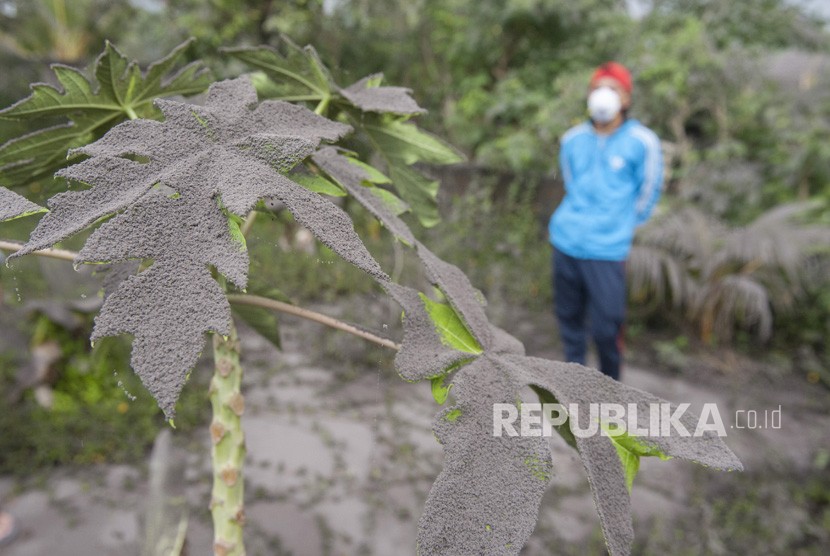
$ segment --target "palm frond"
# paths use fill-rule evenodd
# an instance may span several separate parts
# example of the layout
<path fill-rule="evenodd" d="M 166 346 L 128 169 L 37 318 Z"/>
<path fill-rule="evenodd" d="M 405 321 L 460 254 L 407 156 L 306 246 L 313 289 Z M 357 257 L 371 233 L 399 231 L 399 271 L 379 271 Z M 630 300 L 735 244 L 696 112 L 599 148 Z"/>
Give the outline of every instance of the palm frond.
<path fill-rule="evenodd" d="M 700 291 L 693 312 L 699 323 L 701 335 L 705 341 L 710 341 L 715 337 L 724 341 L 731 340 L 736 329 L 741 328 L 755 332 L 762 341 L 768 340 L 772 334 L 773 318 L 770 299 L 766 288 L 750 275 L 733 274 L 709 283 Z"/>
<path fill-rule="evenodd" d="M 636 245 L 632 247 L 626 267 L 629 289 L 632 299 L 636 304 L 650 301 L 660 306 L 671 306 L 678 308 L 685 306 L 694 291 L 694 280 L 689 274 L 689 269 L 681 260 L 668 251 L 648 245 Z"/>
<path fill-rule="evenodd" d="M 712 276 L 725 274 L 731 272 L 751 273 L 756 269 L 765 269 L 781 273 L 786 277 L 796 294 L 801 290 L 804 278 L 803 268 L 806 260 L 819 246 L 830 247 L 830 227 L 803 224 L 795 220 L 806 211 L 816 206 L 811 203 L 793 203 L 780 206 L 764 213 L 748 226 L 736 229 L 727 234 L 721 247 L 704 268 L 704 274 Z"/>
<path fill-rule="evenodd" d="M 634 303 L 652 304 L 658 307 L 686 308 L 706 341 L 717 337 L 726 341 L 731 339 L 735 330 L 741 328 L 752 332 L 764 341 L 772 334 L 774 315 L 792 311 L 806 292 L 827 283 L 830 267 L 830 227 L 802 222 L 801 217 L 818 206 L 813 202 L 785 204 L 764 213 L 747 226 L 731 229 L 715 218 L 692 206 L 682 206 L 656 216 L 653 221 L 639 230 L 630 254 L 627 268 L 631 298 Z"/>
<path fill-rule="evenodd" d="M 722 223 L 691 206 L 686 206 L 678 209 L 665 212 L 657 216 L 648 224 L 639 230 L 635 239 L 635 244 L 657 247 L 686 260 L 695 266 L 709 258 L 714 250 L 716 239 L 725 233 L 725 229 Z"/>

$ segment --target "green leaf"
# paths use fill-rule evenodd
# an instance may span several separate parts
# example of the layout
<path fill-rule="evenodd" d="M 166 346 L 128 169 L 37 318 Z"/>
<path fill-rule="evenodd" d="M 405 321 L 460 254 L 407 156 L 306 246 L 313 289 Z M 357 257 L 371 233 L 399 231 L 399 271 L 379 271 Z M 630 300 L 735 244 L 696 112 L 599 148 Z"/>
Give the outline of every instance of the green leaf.
<path fill-rule="evenodd" d="M 444 417 L 447 421 L 455 423 L 462 414 L 464 412 L 458 408 L 454 408 L 445 414 Z"/>
<path fill-rule="evenodd" d="M 432 300 L 422 293 L 419 293 L 427 312 L 440 336 L 443 343 L 448 346 L 463 352 L 473 354 L 480 354 L 484 351 L 471 334 L 452 306 Z"/>
<path fill-rule="evenodd" d="M 8 221 L 26 217 L 47 212 L 48 212 L 48 209 L 42 207 L 38 209 L 22 213 L 21 213 L 16 216 L 6 219 L 1 220 L 3 221 Z"/>
<path fill-rule="evenodd" d="M 371 187 L 370 192 L 379 198 L 394 215 L 398 216 L 410 210 L 410 207 L 405 202 L 389 191 L 378 187 Z"/>
<path fill-rule="evenodd" d="M 271 46 L 226 48 L 220 50 L 263 72 L 274 81 L 274 87 L 269 87 L 272 97 L 284 100 L 293 100 L 320 101 L 331 96 L 336 86 L 331 79 L 328 71 L 320 60 L 315 50 L 311 47 L 301 48 L 284 39 L 285 55 Z"/>
<path fill-rule="evenodd" d="M 391 183 L 391 180 L 372 166 L 367 164 L 352 156 L 342 156 L 342 159 L 361 170 L 365 177 L 361 181 L 361 185 L 371 194 L 381 201 L 387 210 L 396 216 L 398 216 L 410 210 L 410 206 L 404 201 L 388 190 L 376 186 L 373 184 L 386 184 Z M 335 178 L 335 182 L 340 183 L 341 182 Z"/>
<path fill-rule="evenodd" d="M 367 181 L 373 184 L 388 184 L 392 182 L 387 176 L 372 166 L 356 158 L 350 156 L 345 158 L 349 163 L 362 169 L 367 176 Z"/>
<path fill-rule="evenodd" d="M 387 163 L 389 175 L 398 193 L 418 217 L 423 226 L 432 227 L 440 221 L 436 198 L 440 182 L 428 178 L 410 166 L 418 162 L 437 164 L 450 164 L 459 162 L 464 159 L 459 153 L 437 138 L 398 118 L 375 117 L 367 120 L 363 127 L 375 147 Z"/>
<path fill-rule="evenodd" d="M 622 464 L 628 489 L 630 491 L 638 471 L 641 457 L 658 457 L 662 460 L 667 460 L 672 458 L 658 448 L 645 443 L 637 437 L 629 434 L 623 430 L 619 430 L 614 426 L 601 423 L 602 428 L 606 431 L 608 436 L 615 448 Z M 567 419 L 562 425 L 553 426 L 556 430 L 571 447 L 577 448 L 576 440 Z M 541 403 L 546 404 L 558 404 L 559 402 L 553 394 L 541 387 L 532 384 L 531 387 L 537 394 Z"/>
<path fill-rule="evenodd" d="M 396 216 L 398 216 L 410 210 L 410 206 L 404 201 L 386 189 L 374 187 L 374 184 L 390 184 L 393 182 L 387 176 L 372 166 L 354 157 L 344 157 L 349 163 L 361 169 L 366 176 L 363 184 L 368 187 L 370 192 L 375 196 Z"/>
<path fill-rule="evenodd" d="M 0 119 L 0 146 L 9 141 L 32 132 L 32 125 L 28 122 L 20 120 Z M 56 125 L 61 122 L 58 119 L 53 122 Z M 47 127 L 45 121 L 42 127 Z"/>
<path fill-rule="evenodd" d="M 346 196 L 346 192 L 334 183 L 322 176 L 317 174 L 305 173 L 296 173 L 289 176 L 292 180 L 313 192 L 331 196 L 341 197 Z"/>
<path fill-rule="evenodd" d="M 437 200 L 437 193 L 440 183 L 435 180 L 431 180 L 412 168 L 402 165 L 391 164 L 389 170 L 391 177 L 400 196 L 411 208 L 423 226 L 428 228 L 434 226 L 440 222 Z"/>
<path fill-rule="evenodd" d="M 246 239 L 243 233 L 242 233 L 240 225 L 242 222 L 241 218 L 233 214 L 227 214 L 229 230 L 231 238 L 239 245 L 241 251 L 247 251 L 247 246 Z"/>
<path fill-rule="evenodd" d="M 388 159 L 408 165 L 420 162 L 439 165 L 446 164 L 454 164 L 463 161 L 463 156 L 457 151 L 439 138 L 420 129 L 413 124 L 399 118 L 380 117 L 374 119 L 374 123 L 365 123 L 364 128 L 374 142 Z"/>
<path fill-rule="evenodd" d="M 1 111 L 0 119 L 14 121 L 17 127 L 23 121 L 29 133 L 24 135 L 3 133 L 2 137 L 6 140 L 0 147 L 0 180 L 21 185 L 49 176 L 67 164 L 67 151 L 90 143 L 104 135 L 106 131 L 122 121 L 139 117 L 159 119 L 162 114 L 152 105 L 153 99 L 178 95 L 192 95 L 204 91 L 213 80 L 209 70 L 200 62 L 192 62 L 171 76 L 170 73 L 192 41 L 187 41 L 174 49 L 166 57 L 151 65 L 143 75 L 136 62 L 128 60 L 108 41 L 103 52 L 97 59 L 92 70 L 94 79 L 91 83 L 79 69 L 57 64 L 51 67 L 61 88 L 45 84 L 32 85 L 32 95 Z"/>
<path fill-rule="evenodd" d="M 442 375 L 431 379 L 431 389 L 433 397 L 439 405 L 443 405 L 446 401 L 450 390 L 454 384 L 444 385 L 445 376 Z"/>
<path fill-rule="evenodd" d="M 606 431 L 619 456 L 625 475 L 627 487 L 630 493 L 632 488 L 634 479 L 639 471 L 640 457 L 658 457 L 663 461 L 673 458 L 666 454 L 656 447 L 645 443 L 637 437 L 629 434 L 623 430 L 620 430 L 613 426 L 600 423 L 604 431 Z"/>

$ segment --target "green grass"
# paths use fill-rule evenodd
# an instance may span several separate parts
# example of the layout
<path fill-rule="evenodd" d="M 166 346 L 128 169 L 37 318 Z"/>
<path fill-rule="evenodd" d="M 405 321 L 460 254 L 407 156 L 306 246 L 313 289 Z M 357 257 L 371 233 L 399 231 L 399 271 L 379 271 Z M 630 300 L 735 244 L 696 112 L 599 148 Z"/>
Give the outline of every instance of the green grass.
<path fill-rule="evenodd" d="M 129 367 L 129 342 L 124 338 L 106 338 L 96 342 L 95 349 L 90 349 L 88 339 L 89 328 L 74 333 L 40 319 L 36 336 L 58 341 L 64 355 L 55 367 L 57 377 L 52 386 L 54 402 L 51 408 L 40 407 L 31 391 L 25 392 L 22 399 L 13 401 L 4 396 L 0 398 L 0 451 L 0 472 L 26 476 L 33 471 L 57 465 L 126 462 L 132 463 L 143 461 L 157 433 L 167 425 L 155 402 Z M 177 428 L 186 431 L 204 425 L 208 417 L 207 390 L 207 373 L 194 373 L 178 405 Z M 0 354 L 0 392 L 11 392 L 20 369 L 10 354 Z"/>

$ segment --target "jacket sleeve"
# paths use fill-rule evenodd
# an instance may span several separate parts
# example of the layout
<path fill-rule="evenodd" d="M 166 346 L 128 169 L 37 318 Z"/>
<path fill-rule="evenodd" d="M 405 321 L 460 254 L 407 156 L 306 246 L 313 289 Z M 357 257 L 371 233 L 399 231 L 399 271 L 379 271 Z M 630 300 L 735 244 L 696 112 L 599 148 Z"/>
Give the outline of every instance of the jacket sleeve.
<path fill-rule="evenodd" d="M 644 223 L 649 219 L 656 204 L 660 197 L 663 183 L 663 160 L 660 142 L 657 136 L 650 130 L 646 128 L 641 128 L 636 135 L 642 142 L 644 147 L 643 156 L 638 169 L 639 187 L 635 208 L 636 212 L 636 225 L 638 226 Z"/>
<path fill-rule="evenodd" d="M 559 164 L 565 190 L 567 191 L 571 183 L 572 179 L 571 169 L 570 152 L 569 154 L 570 149 L 567 141 L 563 140 L 560 147 L 559 154 Z"/>

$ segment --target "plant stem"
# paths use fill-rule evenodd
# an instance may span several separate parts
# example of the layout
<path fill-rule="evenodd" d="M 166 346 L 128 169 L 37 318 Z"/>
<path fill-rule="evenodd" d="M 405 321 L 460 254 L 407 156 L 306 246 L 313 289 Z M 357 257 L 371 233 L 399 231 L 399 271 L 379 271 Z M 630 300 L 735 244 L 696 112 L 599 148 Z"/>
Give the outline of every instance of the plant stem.
<path fill-rule="evenodd" d="M 252 210 L 248 215 L 243 224 L 240 230 L 243 236 L 247 237 L 247 236 L 255 221 L 257 216 L 257 211 Z"/>
<path fill-rule="evenodd" d="M 230 303 L 266 308 L 294 315 L 343 331 L 370 341 L 379 345 L 396 350 L 400 350 L 400 345 L 386 338 L 381 337 L 329 316 L 307 309 L 264 297 L 246 294 L 228 294 L 227 297 Z"/>
<path fill-rule="evenodd" d="M 233 321 L 227 339 L 214 333 L 213 342 L 215 371 L 210 385 L 209 394 L 214 418 L 209 428 L 212 445 L 213 483 L 211 506 L 214 529 L 214 556 L 245 556 L 245 551 L 243 539 L 244 513 L 244 493 L 243 468 L 246 452 L 243 432 L 240 419 L 244 409 L 244 399 L 241 393 L 242 370 L 239 359 L 240 345 Z"/>
<path fill-rule="evenodd" d="M 314 112 L 319 115 L 325 115 L 329 105 L 331 98 L 329 95 L 326 95 L 318 104 Z"/>
<path fill-rule="evenodd" d="M 37 251 L 30 254 L 69 261 L 73 261 L 77 255 L 77 253 L 71 251 L 59 249 L 49 248 Z M 0 240 L 0 250 L 15 252 L 20 250 L 23 246 L 23 244 L 17 242 L 2 240 Z"/>

